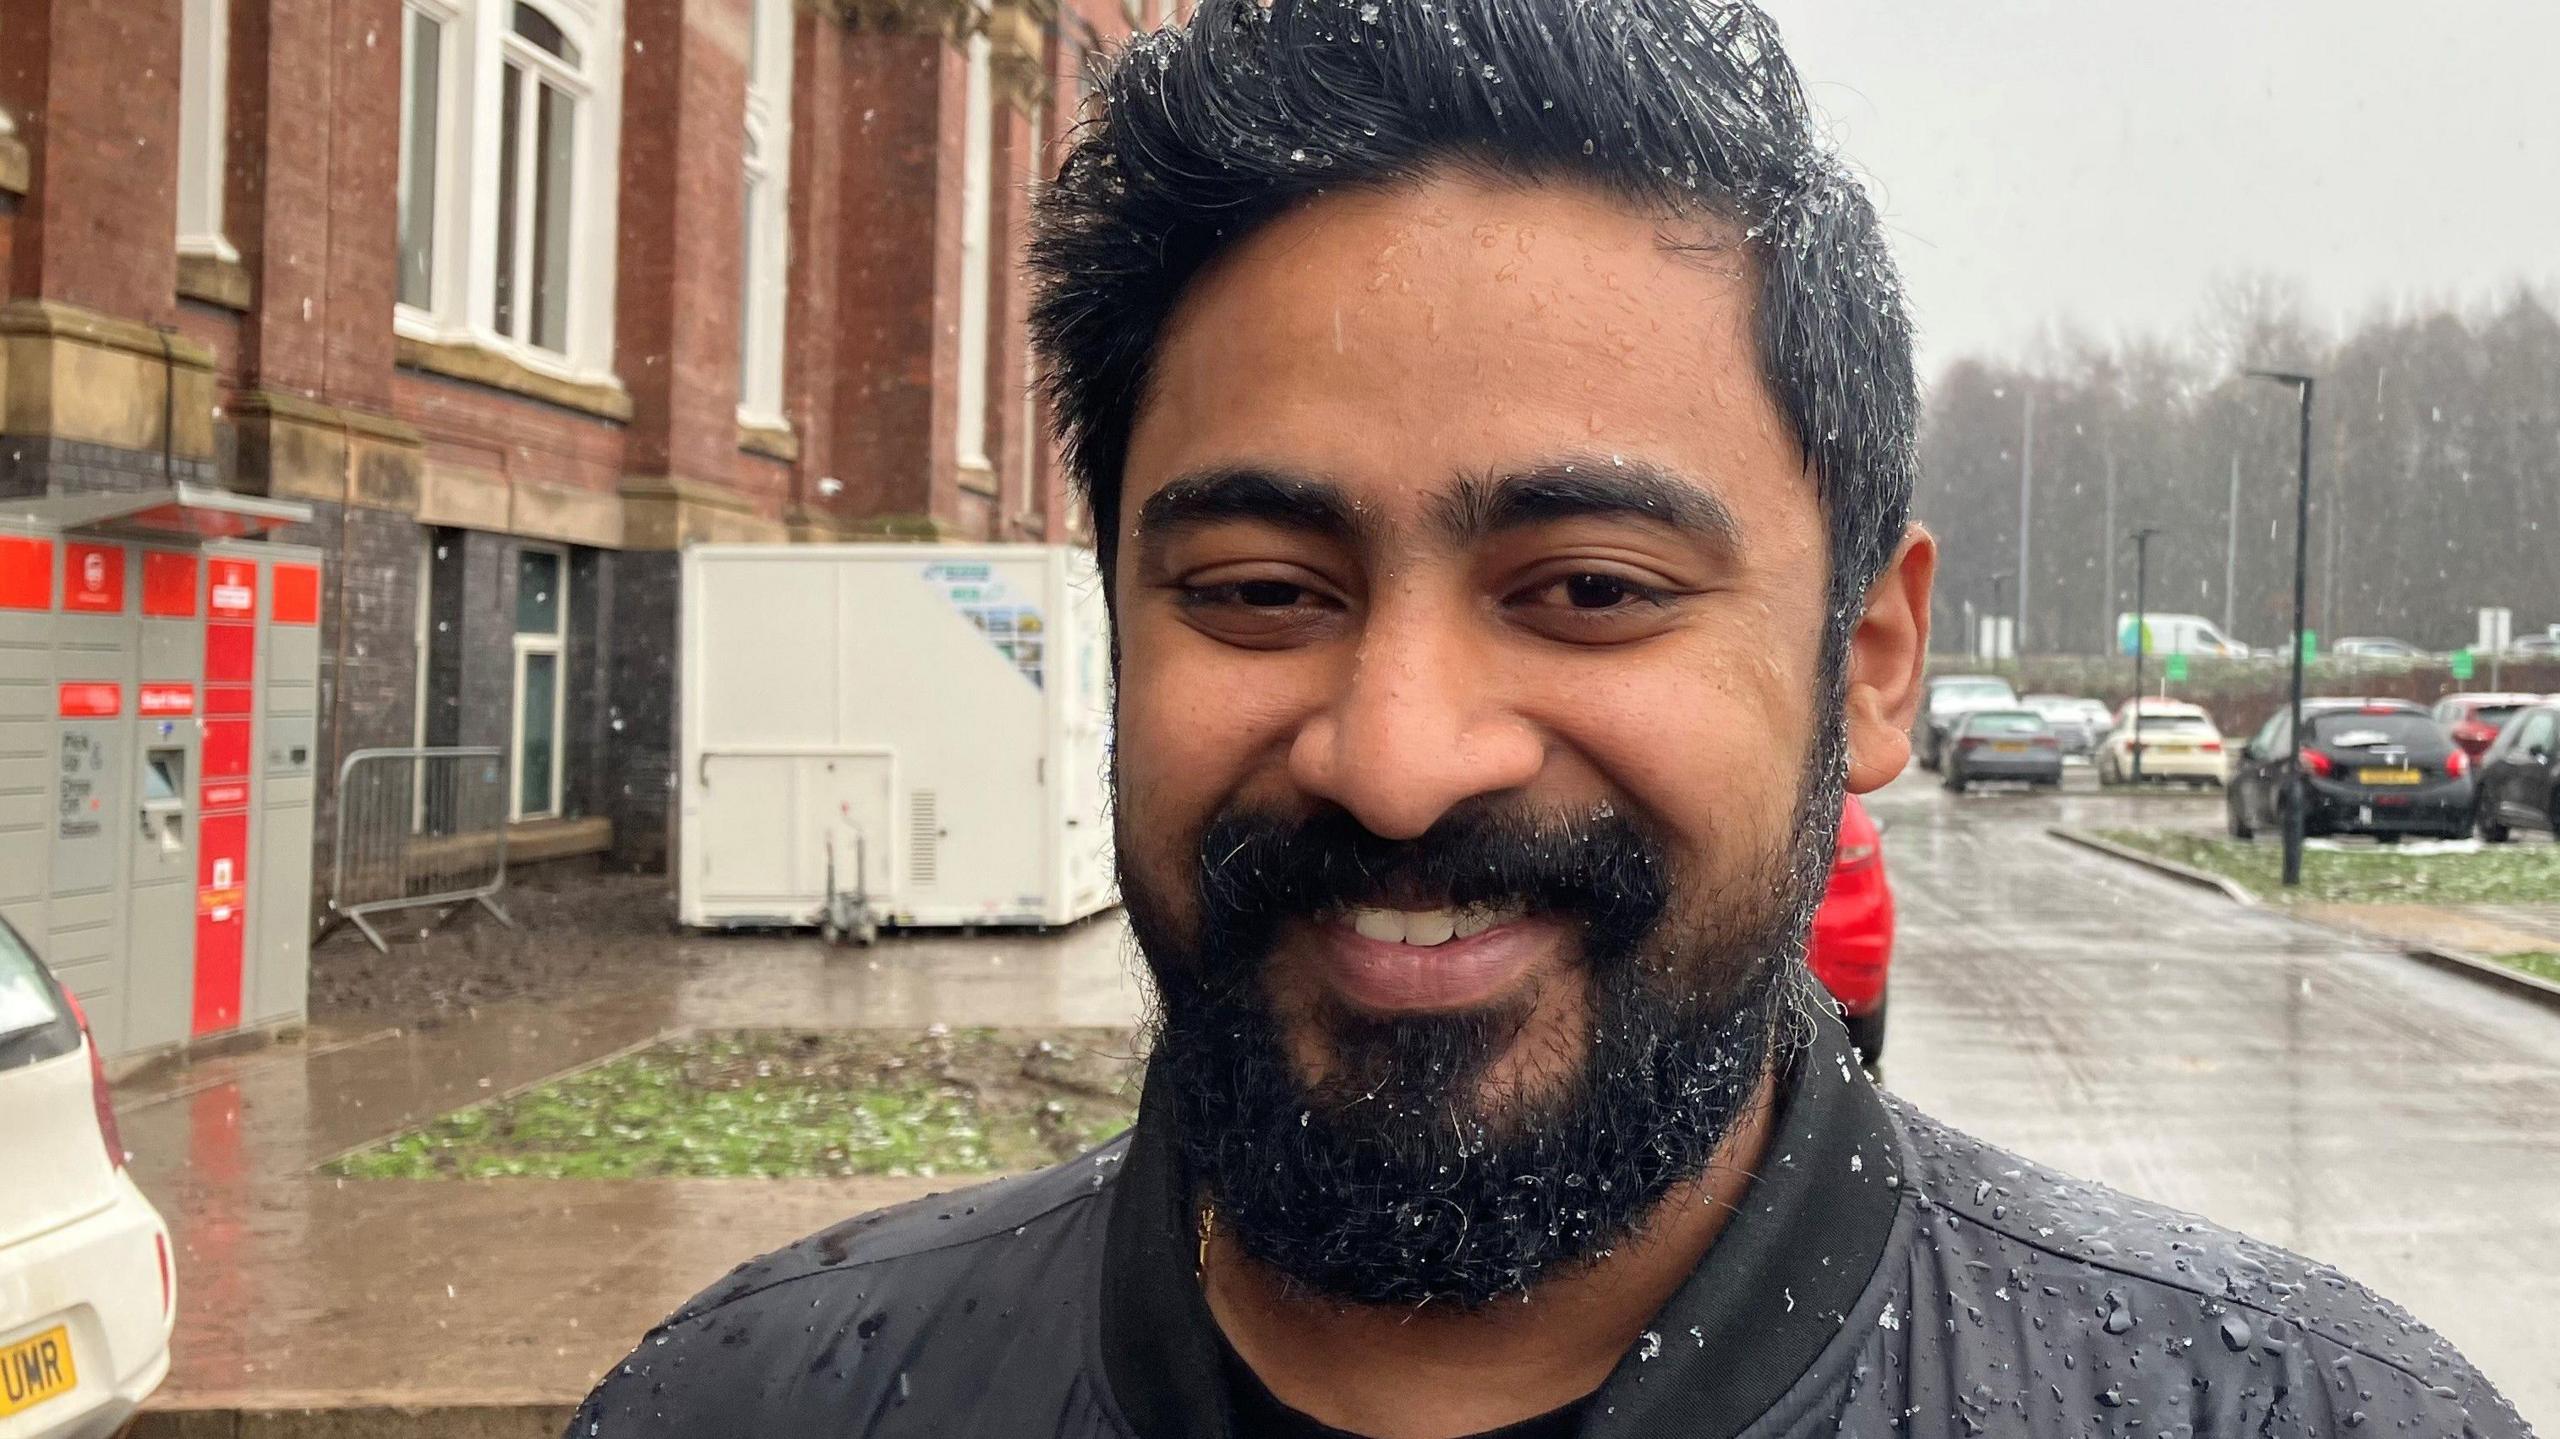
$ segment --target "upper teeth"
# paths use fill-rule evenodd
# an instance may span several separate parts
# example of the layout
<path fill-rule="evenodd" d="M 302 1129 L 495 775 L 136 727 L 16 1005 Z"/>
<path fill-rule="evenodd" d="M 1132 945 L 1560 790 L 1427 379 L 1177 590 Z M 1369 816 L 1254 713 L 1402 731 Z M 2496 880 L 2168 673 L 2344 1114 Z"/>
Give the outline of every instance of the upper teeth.
<path fill-rule="evenodd" d="M 1351 926 L 1359 935 L 1372 940 L 1421 946 L 1435 946 L 1456 938 L 1467 938 L 1519 917 L 1519 909 L 1497 909 L 1480 906 L 1454 910 L 1446 909 L 1415 911 L 1369 908 L 1355 908 L 1350 915 Z"/>

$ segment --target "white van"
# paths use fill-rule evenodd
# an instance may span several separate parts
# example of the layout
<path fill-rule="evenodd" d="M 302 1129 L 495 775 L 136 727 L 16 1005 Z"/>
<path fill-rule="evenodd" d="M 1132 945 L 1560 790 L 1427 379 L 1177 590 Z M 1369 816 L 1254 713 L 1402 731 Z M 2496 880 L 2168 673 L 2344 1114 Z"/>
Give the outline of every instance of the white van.
<path fill-rule="evenodd" d="M 2145 653 L 2162 656 L 2174 654 L 2245 658 L 2253 654 L 2249 646 L 2225 635 L 2213 622 L 2200 615 L 2151 612 L 2140 617 L 2149 633 Z M 2118 652 L 2129 657 L 2135 653 L 2135 614 L 2121 612 L 2116 621 Z"/>

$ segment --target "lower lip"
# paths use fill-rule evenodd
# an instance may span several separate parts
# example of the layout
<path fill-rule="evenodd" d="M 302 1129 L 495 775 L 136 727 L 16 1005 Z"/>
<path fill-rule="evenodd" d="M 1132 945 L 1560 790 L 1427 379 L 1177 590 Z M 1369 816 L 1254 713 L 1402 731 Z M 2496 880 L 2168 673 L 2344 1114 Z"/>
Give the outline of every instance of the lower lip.
<path fill-rule="evenodd" d="M 1370 939 L 1337 922 L 1316 926 L 1314 938 L 1319 971 L 1338 996 L 1359 1010 L 1385 1014 L 1455 1011 L 1480 1007 L 1512 989 L 1560 940 L 1553 924 L 1522 919 L 1431 947 Z"/>

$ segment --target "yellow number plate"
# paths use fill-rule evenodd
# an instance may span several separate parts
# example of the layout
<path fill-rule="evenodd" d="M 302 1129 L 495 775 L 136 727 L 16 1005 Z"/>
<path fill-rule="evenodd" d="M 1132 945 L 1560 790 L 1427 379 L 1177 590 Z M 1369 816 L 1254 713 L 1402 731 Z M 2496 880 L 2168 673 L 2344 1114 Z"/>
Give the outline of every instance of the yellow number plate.
<path fill-rule="evenodd" d="M 2416 769 L 2367 767 L 2357 770 L 2358 782 L 2369 785 L 2414 785 L 2420 783 L 2422 776 Z"/>
<path fill-rule="evenodd" d="M 78 1383 L 67 1326 L 57 1326 L 31 1338 L 0 1349 L 0 1419 L 71 1392 Z"/>
<path fill-rule="evenodd" d="M 2026 753 L 2030 748 L 2027 744 L 2018 742 L 1995 742 L 1992 747 L 1995 752 L 2006 753 Z"/>

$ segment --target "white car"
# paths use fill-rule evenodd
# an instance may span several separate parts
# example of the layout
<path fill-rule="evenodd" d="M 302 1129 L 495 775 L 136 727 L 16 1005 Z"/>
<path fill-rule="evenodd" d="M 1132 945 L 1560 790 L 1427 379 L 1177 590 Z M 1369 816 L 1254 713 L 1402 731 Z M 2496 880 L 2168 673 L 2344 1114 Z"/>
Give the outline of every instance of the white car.
<path fill-rule="evenodd" d="M 175 1292 L 168 1232 L 160 1216 L 127 1174 L 104 1073 L 77 1006 L 9 925 L 0 920 L 0 1157 L 0 1401 L 0 1439 L 101 1439 L 118 1431 L 168 1372 Z"/>
<path fill-rule="evenodd" d="M 2197 705 L 2162 699 L 2143 699 L 2141 703 L 2141 778 L 2145 781 L 2175 781 L 2197 786 L 2225 784 L 2228 772 L 2228 757 L 2222 735 L 2208 713 Z M 2130 700 L 2116 710 L 2109 733 L 2100 741 L 2095 761 L 2101 784 L 2112 785 L 2134 781 L 2134 707 Z"/>

